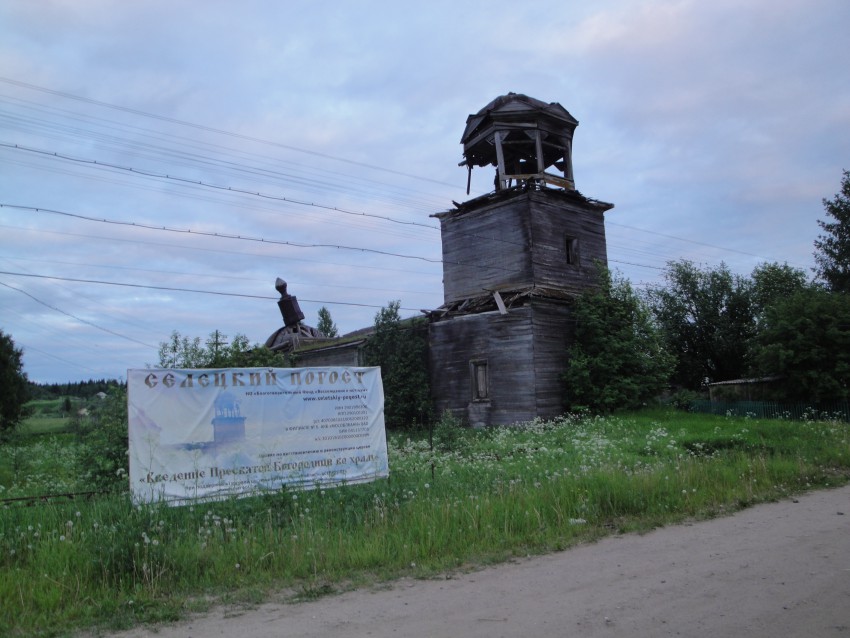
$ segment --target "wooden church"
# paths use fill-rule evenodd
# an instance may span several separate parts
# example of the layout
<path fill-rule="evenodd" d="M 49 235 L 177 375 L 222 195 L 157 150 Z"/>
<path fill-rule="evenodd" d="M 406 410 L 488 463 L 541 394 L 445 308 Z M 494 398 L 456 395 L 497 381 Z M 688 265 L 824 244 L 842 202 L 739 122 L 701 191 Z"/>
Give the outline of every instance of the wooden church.
<path fill-rule="evenodd" d="M 492 101 L 477 113 L 469 116 L 461 142 L 466 169 L 491 165 L 496 168 L 495 191 L 435 215 L 441 226 L 443 260 L 444 304 L 429 314 L 429 358 L 432 394 L 437 415 L 447 410 L 474 427 L 502 425 L 563 414 L 565 386 L 561 378 L 568 359 L 572 298 L 595 282 L 596 262 L 607 265 L 604 213 L 614 205 L 585 197 L 575 189 L 572 166 L 572 139 L 578 122 L 559 103 L 549 103 L 511 92 Z"/>
<path fill-rule="evenodd" d="M 462 140 L 465 167 L 471 172 L 473 167 L 495 166 L 495 191 L 434 215 L 440 222 L 442 239 L 444 299 L 442 307 L 428 312 L 429 371 L 435 415 L 449 410 L 463 422 L 476 427 L 507 424 L 557 416 L 564 410 L 564 384 L 561 378 L 567 366 L 571 325 L 571 301 L 587 287 L 595 285 L 596 262 L 608 265 L 603 214 L 614 205 L 585 197 L 575 189 L 572 166 L 572 138 L 578 122 L 559 103 L 547 103 L 521 94 L 507 93 L 468 117 Z M 299 365 L 361 365 L 369 328 L 333 341 L 300 329 L 294 342 L 294 329 L 288 324 L 269 338 L 268 347 L 297 352 Z M 295 303 L 280 280 L 283 288 L 281 303 Z"/>

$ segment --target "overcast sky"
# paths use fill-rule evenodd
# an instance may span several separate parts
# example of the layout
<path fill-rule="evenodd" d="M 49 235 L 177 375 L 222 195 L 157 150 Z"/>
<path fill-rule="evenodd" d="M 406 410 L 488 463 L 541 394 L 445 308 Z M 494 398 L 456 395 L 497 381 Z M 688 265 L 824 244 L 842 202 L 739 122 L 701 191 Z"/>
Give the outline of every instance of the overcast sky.
<path fill-rule="evenodd" d="M 467 116 L 510 90 L 564 106 L 580 123 L 574 138 L 575 187 L 586 196 L 616 204 L 606 215 L 609 262 L 639 288 L 659 281 L 668 260 L 687 259 L 709 267 L 722 263 L 747 276 L 758 263 L 780 261 L 809 270 L 824 198 L 839 192 L 842 168 L 850 168 L 850 3 L 846 0 L 600 0 L 370 2 L 43 0 L 6 0 L 0 4 L 0 327 L 24 350 L 25 372 L 37 383 L 125 377 L 127 369 L 157 363 L 157 347 L 173 331 L 204 338 L 215 329 L 261 343 L 281 325 L 274 280 L 283 277 L 313 326 L 324 304 L 342 333 L 371 325 L 379 308 L 399 299 L 405 317 L 442 304 L 440 235 L 432 214 L 492 189 L 492 169 L 473 170 L 472 194 L 467 197 L 460 139 Z"/>

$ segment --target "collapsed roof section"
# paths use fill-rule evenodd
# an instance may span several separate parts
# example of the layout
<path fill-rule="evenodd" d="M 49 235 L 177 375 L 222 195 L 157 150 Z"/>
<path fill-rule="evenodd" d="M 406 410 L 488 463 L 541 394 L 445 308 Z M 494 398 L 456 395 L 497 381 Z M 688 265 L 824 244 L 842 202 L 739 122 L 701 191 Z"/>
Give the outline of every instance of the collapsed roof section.
<path fill-rule="evenodd" d="M 523 306 L 533 299 L 545 299 L 562 301 L 570 301 L 575 296 L 561 290 L 537 286 L 532 286 L 514 290 L 490 291 L 483 295 L 468 298 L 447 303 L 434 310 L 422 310 L 430 320 L 435 321 L 466 315 L 498 311 L 502 314 L 506 314 L 509 309 Z"/>

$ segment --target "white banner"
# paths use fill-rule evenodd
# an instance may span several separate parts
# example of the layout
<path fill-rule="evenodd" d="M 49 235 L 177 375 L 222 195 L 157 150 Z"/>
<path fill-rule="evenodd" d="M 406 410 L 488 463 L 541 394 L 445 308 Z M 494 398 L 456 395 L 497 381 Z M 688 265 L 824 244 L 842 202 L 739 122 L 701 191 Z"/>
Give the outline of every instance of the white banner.
<path fill-rule="evenodd" d="M 254 493 L 287 485 L 301 487 L 363 482 L 389 476 L 384 419 L 384 400 L 380 368 L 320 367 L 303 368 L 185 369 L 128 369 L 129 459 L 131 491 L 136 502 L 164 501 L 178 503 Z"/>

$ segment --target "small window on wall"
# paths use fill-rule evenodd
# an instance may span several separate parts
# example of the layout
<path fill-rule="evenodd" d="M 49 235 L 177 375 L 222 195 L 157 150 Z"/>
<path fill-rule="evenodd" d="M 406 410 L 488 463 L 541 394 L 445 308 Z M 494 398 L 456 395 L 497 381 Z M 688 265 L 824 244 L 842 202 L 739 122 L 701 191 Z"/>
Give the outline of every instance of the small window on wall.
<path fill-rule="evenodd" d="M 580 261 L 579 252 L 579 242 L 578 238 L 567 236 L 565 238 L 565 244 L 566 264 L 572 266 L 578 266 Z"/>
<path fill-rule="evenodd" d="M 470 361 L 470 370 L 472 378 L 472 397 L 473 401 L 485 401 L 489 400 L 489 384 L 488 365 L 486 360 Z"/>

